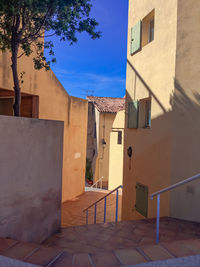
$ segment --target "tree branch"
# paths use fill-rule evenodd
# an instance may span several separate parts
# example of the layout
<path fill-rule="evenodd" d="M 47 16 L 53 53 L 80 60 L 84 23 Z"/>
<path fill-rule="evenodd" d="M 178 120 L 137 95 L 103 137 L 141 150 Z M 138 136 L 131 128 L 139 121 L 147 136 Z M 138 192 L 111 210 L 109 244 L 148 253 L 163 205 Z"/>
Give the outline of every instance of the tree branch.
<path fill-rule="evenodd" d="M 21 58 L 25 53 L 24 51 L 20 56 L 17 57 L 17 59 Z"/>
<path fill-rule="evenodd" d="M 41 38 L 43 37 L 39 34 L 42 28 L 43 27 L 48 16 L 48 14 L 50 10 L 50 8 L 49 8 L 44 17 L 42 22 L 40 26 L 36 31 L 35 33 L 31 34 L 23 39 L 22 38 L 21 43 L 25 43 L 31 39 L 32 41 L 33 37 L 35 41 L 37 38 Z"/>

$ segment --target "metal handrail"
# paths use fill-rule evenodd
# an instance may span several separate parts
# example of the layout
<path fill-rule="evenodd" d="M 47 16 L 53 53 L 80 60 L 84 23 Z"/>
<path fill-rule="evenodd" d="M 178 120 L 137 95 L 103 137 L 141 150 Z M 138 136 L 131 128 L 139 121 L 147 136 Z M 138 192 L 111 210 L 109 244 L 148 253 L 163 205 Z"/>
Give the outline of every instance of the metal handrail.
<path fill-rule="evenodd" d="M 196 174 L 198 175 L 195 175 L 191 177 L 177 183 L 163 189 L 152 194 L 151 196 L 152 198 L 157 195 L 171 190 L 175 188 L 190 182 L 200 178 L 200 174 Z"/>
<path fill-rule="evenodd" d="M 156 227 L 156 243 L 159 243 L 159 231 L 160 215 L 160 194 L 164 193 L 165 192 L 170 191 L 174 189 L 187 183 L 191 182 L 200 178 L 200 174 L 197 174 L 193 176 L 177 183 L 163 189 L 158 191 L 151 194 L 151 200 L 153 200 L 153 197 L 157 196 L 157 210 Z"/>
<path fill-rule="evenodd" d="M 105 178 L 103 176 L 99 179 L 92 185 L 89 187 L 94 188 L 96 185 L 96 189 L 98 184 L 100 181 L 101 183 L 101 190 L 102 188 L 102 180 Z"/>
<path fill-rule="evenodd" d="M 106 209 L 107 197 L 116 191 L 116 203 L 115 220 L 117 223 L 118 219 L 118 205 L 119 189 L 122 188 L 123 190 L 123 186 L 121 185 L 115 188 L 115 189 L 111 191 L 103 197 L 102 197 L 98 200 L 96 201 L 85 209 L 84 208 L 83 212 L 86 212 L 86 224 L 88 224 L 88 210 L 92 207 L 94 206 L 94 224 L 96 224 L 96 219 L 97 203 L 98 203 L 103 200 L 104 200 L 104 224 L 106 221 Z"/>

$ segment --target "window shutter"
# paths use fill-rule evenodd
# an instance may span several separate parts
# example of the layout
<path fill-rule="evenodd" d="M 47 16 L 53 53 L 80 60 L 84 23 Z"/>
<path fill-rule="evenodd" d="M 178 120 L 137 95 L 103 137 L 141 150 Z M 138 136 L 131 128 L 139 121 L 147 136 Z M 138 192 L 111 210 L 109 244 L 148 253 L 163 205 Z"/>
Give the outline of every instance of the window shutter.
<path fill-rule="evenodd" d="M 131 46 L 130 53 L 131 55 L 140 50 L 141 48 L 141 34 L 142 22 L 140 21 L 132 28 L 131 29 Z"/>
<path fill-rule="evenodd" d="M 128 105 L 128 128 L 138 128 L 138 123 L 139 107 L 139 101 L 132 101 L 134 102 L 129 102 Z"/>
<path fill-rule="evenodd" d="M 146 186 L 137 182 L 136 183 L 136 204 L 135 206 L 137 211 L 145 217 L 147 217 L 148 213 L 148 186 Z"/>

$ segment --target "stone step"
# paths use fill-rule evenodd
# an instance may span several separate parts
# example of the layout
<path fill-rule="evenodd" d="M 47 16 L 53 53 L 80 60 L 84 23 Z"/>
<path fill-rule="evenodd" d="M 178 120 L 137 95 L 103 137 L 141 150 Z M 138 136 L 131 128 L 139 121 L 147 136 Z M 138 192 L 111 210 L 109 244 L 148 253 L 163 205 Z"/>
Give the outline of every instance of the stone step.
<path fill-rule="evenodd" d="M 145 245 L 139 247 L 113 250 L 114 251 L 108 251 L 92 253 L 78 253 L 72 254 L 58 247 L 45 247 L 41 245 L 20 242 L 13 240 L 4 238 L 0 238 L 0 255 L 39 266 L 58 267 L 93 267 L 91 266 L 100 267 L 109 267 L 132 266 L 149 262 L 160 261 L 178 258 L 176 257 L 192 256 L 200 254 L 200 239 L 186 240 L 179 240 L 163 242 L 157 245 L 153 244 Z"/>
<path fill-rule="evenodd" d="M 155 244 L 156 230 L 156 221 L 152 219 L 150 220 L 126 221 L 115 223 L 110 223 L 91 225 L 75 226 L 62 229 L 63 232 L 53 235 L 43 243 L 46 246 L 54 246 L 59 247 L 70 253 L 85 253 L 106 252 L 123 248 L 125 249 L 139 247 L 150 244 Z M 187 239 L 200 239 L 200 224 L 195 224 L 169 218 L 162 218 L 160 222 L 160 241 L 164 242 L 167 241 Z"/>
<path fill-rule="evenodd" d="M 154 219 L 135 221 L 125 221 L 118 223 L 111 223 L 81 226 L 62 229 L 61 233 L 57 233 L 51 237 L 42 244 L 36 244 L 20 242 L 6 238 L 0 238 L 0 253 L 1 257 L 6 257 L 18 260 L 39 266 L 58 267 L 72 267 L 87 267 L 92 266 L 99 267 L 132 266 L 136 264 L 147 264 L 155 261 L 175 259 L 179 257 L 192 256 L 200 254 L 200 224 L 169 218 L 162 218 L 160 222 L 160 243 L 156 246 L 155 241 L 156 227 Z"/>

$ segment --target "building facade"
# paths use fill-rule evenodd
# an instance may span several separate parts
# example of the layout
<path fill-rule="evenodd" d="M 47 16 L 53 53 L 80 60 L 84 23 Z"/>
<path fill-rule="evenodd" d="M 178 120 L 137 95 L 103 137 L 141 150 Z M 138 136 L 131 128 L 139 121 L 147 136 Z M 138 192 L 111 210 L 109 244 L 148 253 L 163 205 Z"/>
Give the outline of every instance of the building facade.
<path fill-rule="evenodd" d="M 123 98 L 100 97 L 88 96 L 87 98 L 89 102 L 88 105 L 88 126 L 87 149 L 87 159 L 89 159 L 92 164 L 93 178 L 94 182 L 103 177 L 103 186 L 111 190 L 122 184 L 123 170 L 123 153 L 124 135 L 125 99 Z"/>
<path fill-rule="evenodd" d="M 49 71 L 42 70 L 38 71 L 34 69 L 33 63 L 31 57 L 26 57 L 24 56 L 18 60 L 19 73 L 23 71 L 26 73 L 23 78 L 24 82 L 21 86 L 22 95 L 21 104 L 21 117 L 28 117 L 64 121 L 64 133 L 63 156 L 63 170 L 62 193 L 62 200 L 65 201 L 83 193 L 85 184 L 85 171 L 86 151 L 87 129 L 87 120 L 88 104 L 86 100 L 70 96 L 63 87 L 51 70 Z M 0 115 L 13 115 L 13 111 L 12 107 L 14 99 L 13 82 L 11 68 L 10 53 L 0 53 Z"/>
<path fill-rule="evenodd" d="M 156 216 L 156 199 L 150 200 L 150 194 L 161 189 L 198 173 L 200 169 L 199 164 L 200 156 L 198 150 L 200 144 L 198 138 L 200 131 L 199 117 L 200 71 L 199 37 L 197 33 L 200 28 L 200 3 L 194 0 L 189 1 L 179 0 L 167 1 L 129 0 L 128 42 L 126 89 L 126 106 L 124 160 L 123 181 L 124 187 L 122 216 L 124 220 Z M 200 215 L 198 211 L 198 200 L 200 196 L 200 180 L 174 190 L 170 193 L 166 193 L 161 196 L 161 216 L 169 216 L 194 221 L 200 221 Z"/>

